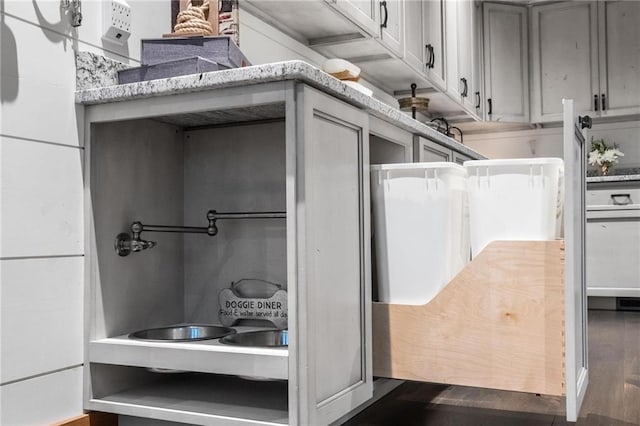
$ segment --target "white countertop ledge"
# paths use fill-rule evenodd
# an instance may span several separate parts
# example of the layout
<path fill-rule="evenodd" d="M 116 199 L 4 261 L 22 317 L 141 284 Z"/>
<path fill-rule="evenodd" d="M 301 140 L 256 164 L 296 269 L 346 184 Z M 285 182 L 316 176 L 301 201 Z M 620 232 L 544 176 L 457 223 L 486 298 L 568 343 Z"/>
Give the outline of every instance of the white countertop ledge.
<path fill-rule="evenodd" d="M 188 93 L 225 88 L 291 80 L 300 81 L 335 97 L 366 110 L 373 115 L 408 131 L 425 137 L 445 146 L 476 159 L 484 159 L 482 155 L 403 113 L 397 108 L 390 106 L 347 85 L 319 69 L 303 61 L 296 60 L 259 65 L 170 78 L 147 81 L 135 83 L 94 88 L 76 91 L 75 97 L 76 103 L 86 105 L 127 101 L 137 99 Z"/>

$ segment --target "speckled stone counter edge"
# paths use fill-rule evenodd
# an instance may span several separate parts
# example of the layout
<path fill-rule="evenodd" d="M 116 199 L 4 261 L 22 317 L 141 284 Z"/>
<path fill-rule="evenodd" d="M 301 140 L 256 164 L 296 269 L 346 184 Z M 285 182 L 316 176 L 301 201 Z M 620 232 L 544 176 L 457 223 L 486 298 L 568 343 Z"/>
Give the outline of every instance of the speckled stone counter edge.
<path fill-rule="evenodd" d="M 77 76 L 76 103 L 88 105 L 195 92 L 228 87 L 233 87 L 289 80 L 301 81 L 347 102 L 359 106 L 377 117 L 394 124 L 412 133 L 421 135 L 475 159 L 485 159 L 482 155 L 404 114 L 399 110 L 352 88 L 317 68 L 303 61 L 288 61 L 220 71 L 120 85 L 116 85 L 118 66 L 125 66 L 114 61 L 102 61 L 93 57 L 98 56 L 87 52 L 80 52 L 77 57 L 77 63 L 82 66 L 83 77 Z M 96 70 L 90 72 L 92 65 Z M 88 78 L 87 73 L 95 75 Z"/>
<path fill-rule="evenodd" d="M 114 60 L 89 52 L 76 52 L 75 58 L 76 62 L 76 90 L 79 91 L 97 88 L 118 85 L 118 80 L 117 71 L 130 68 L 130 66 Z"/>
<path fill-rule="evenodd" d="M 619 174 L 621 175 L 598 176 L 587 177 L 586 180 L 587 184 L 594 183 L 607 183 L 626 182 L 630 182 L 637 181 L 640 185 L 640 174 Z"/>

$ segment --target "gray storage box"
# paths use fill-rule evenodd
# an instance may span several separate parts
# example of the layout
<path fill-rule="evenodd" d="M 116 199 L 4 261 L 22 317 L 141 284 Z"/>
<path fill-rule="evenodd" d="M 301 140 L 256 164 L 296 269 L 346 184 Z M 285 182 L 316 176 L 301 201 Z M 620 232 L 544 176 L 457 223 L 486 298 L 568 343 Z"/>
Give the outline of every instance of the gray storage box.
<path fill-rule="evenodd" d="M 229 68 L 201 57 L 193 57 L 152 65 L 145 65 L 118 71 L 118 80 L 119 84 L 123 84 L 186 75 L 191 74 L 195 74 L 223 69 Z"/>
<path fill-rule="evenodd" d="M 187 58 L 197 56 L 213 61 L 230 68 L 249 66 L 249 62 L 229 36 L 208 37 L 199 36 L 195 37 L 185 37 L 154 39 L 143 39 L 141 56 L 143 65 L 153 65 L 164 62 Z"/>

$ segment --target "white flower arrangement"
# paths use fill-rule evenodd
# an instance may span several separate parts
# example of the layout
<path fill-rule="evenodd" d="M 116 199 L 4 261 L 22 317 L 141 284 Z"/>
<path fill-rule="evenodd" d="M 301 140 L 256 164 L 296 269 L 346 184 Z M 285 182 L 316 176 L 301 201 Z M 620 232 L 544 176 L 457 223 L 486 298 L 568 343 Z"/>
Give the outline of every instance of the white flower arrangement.
<path fill-rule="evenodd" d="M 618 158 L 624 156 L 624 153 L 618 149 L 618 148 L 614 143 L 613 147 L 607 145 L 603 139 L 595 140 L 592 137 L 591 144 L 591 149 L 588 160 L 589 164 L 593 166 L 598 166 L 607 168 L 614 164 L 618 163 Z"/>

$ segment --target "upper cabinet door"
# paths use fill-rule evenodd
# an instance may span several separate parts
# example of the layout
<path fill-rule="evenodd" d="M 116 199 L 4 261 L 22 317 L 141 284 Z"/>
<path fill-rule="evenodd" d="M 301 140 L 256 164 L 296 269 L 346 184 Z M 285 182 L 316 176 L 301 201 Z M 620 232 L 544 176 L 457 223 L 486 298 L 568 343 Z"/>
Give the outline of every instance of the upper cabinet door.
<path fill-rule="evenodd" d="M 529 76 L 527 27 L 527 6 L 483 3 L 484 53 L 484 74 L 487 120 L 491 121 L 512 122 L 529 122 Z"/>
<path fill-rule="evenodd" d="M 329 424 L 373 397 L 371 324 L 370 227 L 368 114 L 304 85 L 297 85 L 295 124 L 290 127 L 287 139 L 287 221 L 295 230 L 295 236 L 288 235 L 288 266 L 289 292 L 293 289 L 296 309 L 289 322 L 291 337 L 289 349 L 289 390 L 297 399 L 289 404 L 290 424 L 305 425 Z"/>
<path fill-rule="evenodd" d="M 422 5 L 422 27 L 423 41 L 422 45 L 425 53 L 424 60 L 429 81 L 442 90 L 446 90 L 445 59 L 445 50 L 444 17 L 445 9 L 443 0 L 431 0 L 427 1 L 421 1 Z"/>
<path fill-rule="evenodd" d="M 445 75 L 444 44 L 444 27 L 443 23 L 444 13 L 444 4 L 443 0 L 424 1 L 420 0 L 405 0 L 404 5 L 405 20 L 404 27 L 405 40 L 404 53 L 404 61 L 417 71 L 426 75 L 427 79 L 436 87 L 442 90 L 446 89 Z"/>
<path fill-rule="evenodd" d="M 598 3 L 600 60 L 600 98 L 602 115 L 640 114 L 640 1 L 603 1 Z"/>
<path fill-rule="evenodd" d="M 331 3 L 344 15 L 359 26 L 364 29 L 367 33 L 373 37 L 378 37 L 380 29 L 378 17 L 378 0 L 325 0 L 330 3 Z"/>
<path fill-rule="evenodd" d="M 532 7 L 532 88 L 532 122 L 562 121 L 562 98 L 574 99 L 576 111 L 581 114 L 588 113 L 593 114 L 599 107 L 597 24 L 597 3 L 580 1 L 537 6 Z"/>
<path fill-rule="evenodd" d="M 457 0 L 457 19 L 458 25 L 456 29 L 458 37 L 458 47 L 457 51 L 458 57 L 458 85 L 463 105 L 468 111 L 474 112 L 475 108 L 474 89 L 473 85 L 474 79 L 474 61 L 475 43 L 474 26 L 475 9 L 473 0 Z"/>
<path fill-rule="evenodd" d="M 446 0 L 445 5 L 445 15 L 446 67 L 447 91 L 451 97 L 458 101 L 467 111 L 474 113 L 476 102 L 473 85 L 474 77 L 473 64 L 474 46 L 474 3 L 470 0 Z"/>
<path fill-rule="evenodd" d="M 400 57 L 404 55 L 404 23 L 405 19 L 404 12 L 404 0 L 382 0 L 378 3 L 380 8 L 380 33 L 381 41 L 387 48 Z"/>
<path fill-rule="evenodd" d="M 460 101 L 460 90 L 458 54 L 458 32 L 463 30 L 461 25 L 458 24 L 458 13 L 457 0 L 446 0 L 444 3 L 444 9 L 443 13 L 444 19 L 444 51 L 446 51 L 446 63 L 444 68 L 446 73 L 446 90 L 456 101 Z"/>
<path fill-rule="evenodd" d="M 404 12 L 405 16 L 404 27 L 404 59 L 412 68 L 421 73 L 426 72 L 425 58 L 429 55 L 425 55 L 427 49 L 423 40 L 423 32 L 422 9 L 427 6 L 420 0 L 405 0 L 404 5 Z"/>

